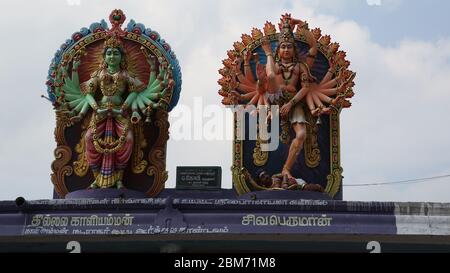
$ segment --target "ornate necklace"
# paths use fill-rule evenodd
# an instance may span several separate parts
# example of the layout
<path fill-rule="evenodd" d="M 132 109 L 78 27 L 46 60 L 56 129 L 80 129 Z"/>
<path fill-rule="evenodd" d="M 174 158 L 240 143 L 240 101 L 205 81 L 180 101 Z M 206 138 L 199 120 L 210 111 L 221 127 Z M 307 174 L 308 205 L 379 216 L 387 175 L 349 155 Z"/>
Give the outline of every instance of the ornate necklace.
<path fill-rule="evenodd" d="M 279 64 L 282 71 L 282 76 L 285 83 L 285 85 L 289 85 L 289 82 L 293 75 L 294 71 L 295 63 L 292 63 L 286 66 L 283 64 L 281 63 Z M 285 75 L 286 72 L 289 72 L 288 76 Z"/>
<path fill-rule="evenodd" d="M 113 75 L 111 75 L 107 72 L 106 71 L 107 74 L 103 76 L 101 84 L 101 88 L 103 95 L 107 96 L 111 96 L 115 95 L 115 94 L 118 89 L 119 72 Z M 113 83 L 110 85 L 109 84 L 111 81 L 112 78 Z"/>

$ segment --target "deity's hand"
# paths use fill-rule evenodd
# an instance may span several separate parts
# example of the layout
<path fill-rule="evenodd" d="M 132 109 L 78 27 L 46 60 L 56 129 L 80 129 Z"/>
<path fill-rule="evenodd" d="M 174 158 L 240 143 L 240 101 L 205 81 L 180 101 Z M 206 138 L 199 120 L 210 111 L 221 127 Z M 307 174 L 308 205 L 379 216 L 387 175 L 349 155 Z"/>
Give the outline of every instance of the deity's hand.
<path fill-rule="evenodd" d="M 242 95 L 238 92 L 234 90 L 233 89 L 230 93 L 230 97 L 234 99 L 232 100 L 237 100 L 235 101 L 240 102 L 242 99 Z"/>
<path fill-rule="evenodd" d="M 265 81 L 266 79 L 266 71 L 264 66 L 257 65 L 256 68 L 256 73 L 257 79 L 261 81 Z"/>
<path fill-rule="evenodd" d="M 170 63 L 167 67 L 167 71 L 164 77 L 164 81 L 168 83 L 169 83 L 169 81 L 173 79 L 172 70 L 173 68 L 171 64 Z"/>
<path fill-rule="evenodd" d="M 172 89 L 175 85 L 175 82 L 172 78 L 172 76 L 169 80 L 167 87 L 168 89 Z"/>
<path fill-rule="evenodd" d="M 242 71 L 240 71 L 242 62 L 242 58 L 241 57 L 237 57 L 233 62 L 232 71 L 237 74 L 238 74 Z"/>
<path fill-rule="evenodd" d="M 337 67 L 338 69 L 336 59 L 333 57 L 329 59 L 329 72 L 333 73 L 333 74 L 337 73 Z"/>
<path fill-rule="evenodd" d="M 156 66 L 156 57 L 152 55 L 149 55 L 147 59 L 147 61 L 149 64 L 151 69 L 155 68 Z"/>
<path fill-rule="evenodd" d="M 123 103 L 121 107 L 121 114 L 124 115 L 128 114 L 128 112 L 130 108 L 128 104 L 127 103 Z"/>
<path fill-rule="evenodd" d="M 281 112 L 281 116 L 285 117 L 288 116 L 292 107 L 292 105 L 289 101 L 288 103 L 284 104 L 281 109 L 280 114 Z"/>
<path fill-rule="evenodd" d="M 291 24 L 296 25 L 298 25 L 299 28 L 304 28 L 304 27 L 308 28 L 308 23 L 305 21 L 301 21 L 303 20 L 291 18 Z"/>
<path fill-rule="evenodd" d="M 266 89 L 266 82 L 264 78 L 264 80 L 260 80 L 258 79 L 256 86 L 256 92 L 257 90 L 258 94 L 263 95 L 265 94 L 267 90 Z"/>
<path fill-rule="evenodd" d="M 84 116 L 85 115 L 80 114 L 75 116 L 74 116 L 70 118 L 70 120 L 72 123 L 76 123 L 80 121 L 81 121 Z"/>
<path fill-rule="evenodd" d="M 96 114 L 103 115 L 109 112 L 110 110 L 106 108 L 98 108 L 96 112 L 98 113 Z"/>
<path fill-rule="evenodd" d="M 266 55 L 272 54 L 272 50 L 270 42 L 268 38 L 267 37 L 263 37 L 261 40 L 261 46 L 264 51 Z"/>
<path fill-rule="evenodd" d="M 77 70 L 81 62 L 81 57 L 78 53 L 73 59 L 72 68 L 73 70 Z"/>
<path fill-rule="evenodd" d="M 163 62 L 163 58 L 160 57 L 159 59 L 160 67 L 160 71 L 162 70 L 166 71 L 168 66 L 167 64 Z"/>
<path fill-rule="evenodd" d="M 297 90 L 294 86 L 281 84 L 279 88 L 284 92 L 294 93 L 294 95 L 297 91 Z"/>
<path fill-rule="evenodd" d="M 240 83 L 240 82 L 237 81 L 235 77 L 236 76 L 233 76 L 229 78 L 229 83 L 231 88 L 236 89 L 239 87 Z"/>
<path fill-rule="evenodd" d="M 251 51 L 247 51 L 245 55 L 245 64 L 249 64 L 251 59 L 256 53 L 257 56 L 256 52 L 254 55 Z"/>
<path fill-rule="evenodd" d="M 123 110 L 121 109 L 113 109 L 111 110 L 114 116 L 122 116 L 123 114 Z"/>
<path fill-rule="evenodd" d="M 138 124 L 141 119 L 141 118 L 140 114 L 136 111 L 134 111 L 131 118 L 131 123 L 134 124 Z"/>
<path fill-rule="evenodd" d="M 77 70 L 80 64 L 80 60 L 74 60 L 72 65 L 72 69 L 75 70 Z"/>

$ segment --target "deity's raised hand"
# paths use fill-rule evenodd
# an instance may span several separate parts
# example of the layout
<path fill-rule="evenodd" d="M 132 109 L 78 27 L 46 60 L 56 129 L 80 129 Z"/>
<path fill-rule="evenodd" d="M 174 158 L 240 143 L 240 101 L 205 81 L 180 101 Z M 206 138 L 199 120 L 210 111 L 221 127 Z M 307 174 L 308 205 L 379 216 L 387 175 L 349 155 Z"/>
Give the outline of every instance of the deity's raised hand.
<path fill-rule="evenodd" d="M 156 66 L 156 57 L 152 55 L 149 55 L 147 59 L 146 59 L 149 64 L 151 69 L 154 69 Z"/>
<path fill-rule="evenodd" d="M 232 68 L 231 68 L 234 73 L 237 74 L 241 72 L 242 58 L 238 57 L 233 61 L 232 66 Z"/>
<path fill-rule="evenodd" d="M 84 116 L 84 115 L 80 113 L 81 114 L 76 115 L 75 112 L 72 111 L 74 116 L 71 117 L 70 120 L 72 123 L 76 123 L 80 121 L 81 121 Z"/>
<path fill-rule="evenodd" d="M 271 54 L 272 54 L 272 49 L 269 39 L 266 37 L 265 37 L 261 39 L 261 46 L 264 51 L 266 55 Z"/>
<path fill-rule="evenodd" d="M 72 69 L 77 70 L 81 62 L 80 58 L 74 58 L 74 60 L 72 64 Z"/>

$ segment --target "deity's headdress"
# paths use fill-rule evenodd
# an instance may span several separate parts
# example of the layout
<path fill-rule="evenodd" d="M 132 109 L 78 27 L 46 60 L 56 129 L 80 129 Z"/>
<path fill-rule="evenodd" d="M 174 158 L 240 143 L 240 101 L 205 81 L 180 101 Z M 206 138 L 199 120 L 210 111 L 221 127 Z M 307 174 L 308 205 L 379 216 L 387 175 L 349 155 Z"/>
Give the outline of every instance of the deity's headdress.
<path fill-rule="evenodd" d="M 295 41 L 293 31 L 293 25 L 292 25 L 290 16 L 286 15 L 281 19 L 281 23 L 279 24 L 280 32 L 278 40 L 280 44 L 283 42 L 288 42 L 296 44 L 295 43 Z"/>
<path fill-rule="evenodd" d="M 294 46 L 294 56 L 293 61 L 296 62 L 298 61 L 297 50 L 296 42 L 294 37 L 293 30 L 295 27 L 295 20 L 291 18 L 291 14 L 286 14 L 282 16 L 282 17 L 279 24 L 280 33 L 278 39 L 278 46 L 276 52 L 275 59 L 277 62 L 280 60 L 279 51 L 280 45 L 283 43 L 292 43 Z"/>
<path fill-rule="evenodd" d="M 119 48 L 122 52 L 124 47 L 123 44 L 122 39 L 116 35 L 112 35 L 105 40 L 104 44 L 104 48 Z"/>
<path fill-rule="evenodd" d="M 123 50 L 123 43 L 122 38 L 126 35 L 125 31 L 121 29 L 121 27 L 126 18 L 126 17 L 122 10 L 118 9 L 116 9 L 110 14 L 109 19 L 111 23 L 112 26 L 111 30 L 107 31 L 107 37 L 104 44 L 104 48 L 118 48 L 122 50 Z"/>
<path fill-rule="evenodd" d="M 125 52 L 123 41 L 123 37 L 127 34 L 121 27 L 126 18 L 126 17 L 122 10 L 116 9 L 110 14 L 109 19 L 112 26 L 111 30 L 107 31 L 107 36 L 104 43 L 104 53 L 109 48 L 118 48 L 123 55 L 126 53 Z M 121 64 L 122 69 L 126 68 L 126 61 L 124 56 L 123 56 Z M 102 66 L 105 67 L 106 63 L 103 63 Z"/>

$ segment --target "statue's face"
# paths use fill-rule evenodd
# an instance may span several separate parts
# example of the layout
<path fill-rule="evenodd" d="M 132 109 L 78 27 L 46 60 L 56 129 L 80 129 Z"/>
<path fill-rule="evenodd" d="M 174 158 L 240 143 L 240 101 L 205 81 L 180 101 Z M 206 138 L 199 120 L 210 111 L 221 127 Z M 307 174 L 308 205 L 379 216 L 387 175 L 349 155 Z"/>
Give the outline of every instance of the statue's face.
<path fill-rule="evenodd" d="M 279 51 L 279 57 L 285 60 L 289 60 L 293 59 L 294 55 L 294 46 L 292 43 L 288 42 L 284 42 L 280 44 Z"/>
<path fill-rule="evenodd" d="M 108 48 L 105 53 L 105 62 L 106 62 L 108 66 L 117 66 L 120 64 L 122 57 L 120 50 L 116 48 Z"/>

